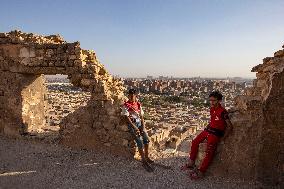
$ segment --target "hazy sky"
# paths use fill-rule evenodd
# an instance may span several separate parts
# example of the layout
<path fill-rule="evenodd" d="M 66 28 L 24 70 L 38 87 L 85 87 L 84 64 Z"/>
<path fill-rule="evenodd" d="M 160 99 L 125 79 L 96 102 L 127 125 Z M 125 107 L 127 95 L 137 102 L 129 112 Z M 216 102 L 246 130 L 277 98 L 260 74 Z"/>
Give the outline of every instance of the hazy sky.
<path fill-rule="evenodd" d="M 200 76 L 204 77 L 222 77 L 232 76 L 253 77 L 255 73 L 250 73 L 250 69 L 255 65 L 262 63 L 263 57 L 270 56 L 284 44 L 284 0 L 278 0 L 198 0 L 194 1 L 188 0 L 78 0 L 47 0 L 41 1 L 21 0 L 6 1 L 0 0 L 0 32 L 7 32 L 14 29 L 41 34 L 60 34 L 68 41 L 80 41 L 83 48 L 95 50 L 100 60 L 113 75 L 131 76 L 162 75 L 184 77 Z"/>

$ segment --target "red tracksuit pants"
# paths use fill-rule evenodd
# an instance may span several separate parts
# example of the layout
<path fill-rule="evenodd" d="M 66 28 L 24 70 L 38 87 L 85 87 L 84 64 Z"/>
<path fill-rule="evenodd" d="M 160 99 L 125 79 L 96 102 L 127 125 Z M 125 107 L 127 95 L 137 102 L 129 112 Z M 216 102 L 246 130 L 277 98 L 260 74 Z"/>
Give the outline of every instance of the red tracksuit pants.
<path fill-rule="evenodd" d="M 215 151 L 217 147 L 218 141 L 219 143 L 220 138 L 214 135 L 209 133 L 206 131 L 202 131 L 192 142 L 190 154 L 190 159 L 194 162 L 197 156 L 199 145 L 201 143 L 206 139 L 207 139 L 206 154 L 201 164 L 199 169 L 201 172 L 205 172 L 206 171 L 214 156 Z"/>

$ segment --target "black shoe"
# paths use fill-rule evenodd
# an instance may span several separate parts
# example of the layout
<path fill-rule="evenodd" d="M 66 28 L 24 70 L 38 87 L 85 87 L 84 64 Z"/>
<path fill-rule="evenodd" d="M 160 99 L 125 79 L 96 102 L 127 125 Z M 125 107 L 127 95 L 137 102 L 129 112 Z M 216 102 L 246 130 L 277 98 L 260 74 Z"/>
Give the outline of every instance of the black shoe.
<path fill-rule="evenodd" d="M 147 172 L 153 172 L 154 170 L 147 162 L 143 162 L 142 165 Z"/>
<path fill-rule="evenodd" d="M 192 165 L 186 164 L 185 165 L 181 167 L 182 172 L 183 171 L 190 170 L 191 171 L 196 169 L 196 168 L 195 164 Z"/>

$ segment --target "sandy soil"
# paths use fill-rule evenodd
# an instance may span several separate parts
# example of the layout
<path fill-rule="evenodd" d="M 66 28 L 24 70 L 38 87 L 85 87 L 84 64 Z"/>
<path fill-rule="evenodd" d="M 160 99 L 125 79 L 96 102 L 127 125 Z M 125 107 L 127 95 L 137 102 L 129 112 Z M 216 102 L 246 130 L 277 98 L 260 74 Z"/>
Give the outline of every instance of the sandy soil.
<path fill-rule="evenodd" d="M 179 167 L 186 161 L 185 157 L 181 156 L 156 160 L 158 164 L 171 166 L 169 170 L 162 166 L 154 165 L 155 171 L 151 173 L 146 172 L 142 167 L 139 161 L 124 158 L 102 153 L 96 153 L 95 151 L 75 150 L 64 148 L 55 144 L 48 144 L 37 141 L 22 139 L 18 140 L 10 139 L 0 135 L 0 189 L 20 188 L 24 189 L 31 188 L 120 188 L 207 188 L 246 188 L 250 189 L 255 188 L 259 188 L 253 183 L 249 183 L 237 180 L 232 180 L 217 178 L 210 176 L 198 181 L 191 181 L 185 172 L 181 172 Z"/>

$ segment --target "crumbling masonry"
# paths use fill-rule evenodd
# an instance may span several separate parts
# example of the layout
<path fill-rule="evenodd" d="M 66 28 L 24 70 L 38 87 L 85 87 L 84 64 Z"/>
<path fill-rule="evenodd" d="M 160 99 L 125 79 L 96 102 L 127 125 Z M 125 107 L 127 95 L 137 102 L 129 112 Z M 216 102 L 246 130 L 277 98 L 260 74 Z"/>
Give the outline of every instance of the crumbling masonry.
<path fill-rule="evenodd" d="M 67 43 L 59 36 L 54 35 L 46 36 L 41 36 L 30 33 L 23 33 L 19 31 L 13 31 L 9 33 L 0 33 L 0 131 L 7 135 L 14 136 L 18 136 L 24 133 L 40 132 L 45 123 L 44 112 L 44 98 L 45 90 L 43 74 L 53 75 L 56 74 L 62 74 L 67 75 L 73 85 L 91 92 L 91 98 L 87 105 L 78 109 L 74 112 L 65 117 L 60 126 L 60 142 L 69 146 L 88 148 L 98 148 L 103 147 L 119 153 L 133 153 L 130 149 L 132 142 L 127 131 L 127 127 L 121 123 L 120 116 L 120 106 L 124 98 L 124 88 L 120 80 L 112 77 L 98 60 L 94 52 L 81 49 L 79 42 L 71 43 Z"/>

